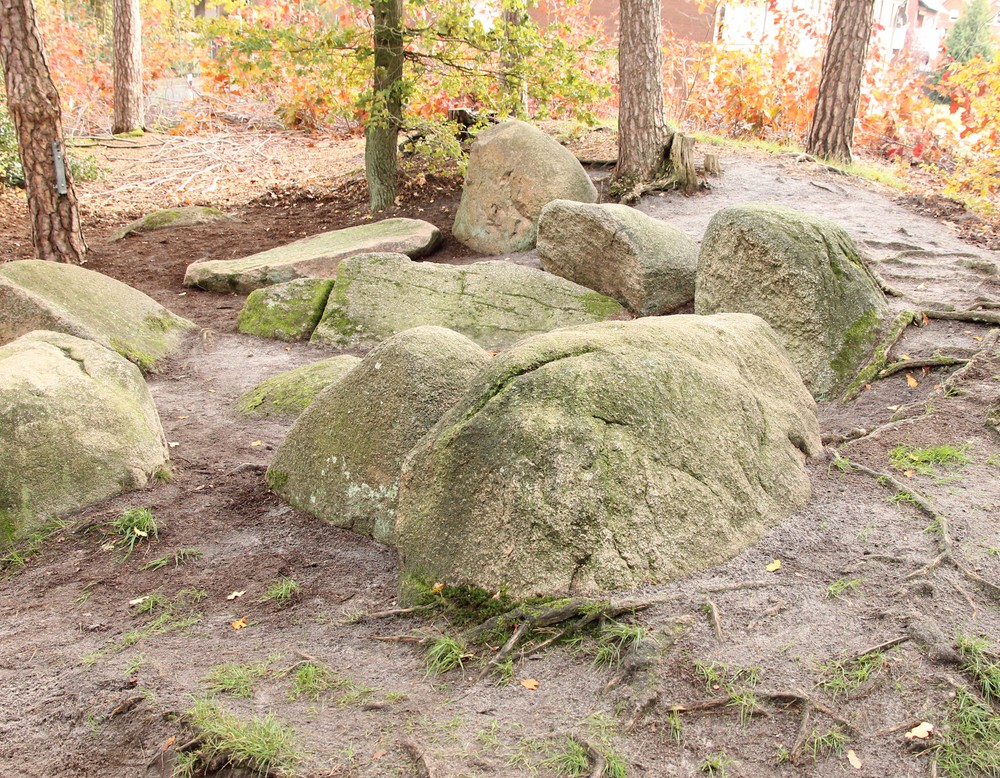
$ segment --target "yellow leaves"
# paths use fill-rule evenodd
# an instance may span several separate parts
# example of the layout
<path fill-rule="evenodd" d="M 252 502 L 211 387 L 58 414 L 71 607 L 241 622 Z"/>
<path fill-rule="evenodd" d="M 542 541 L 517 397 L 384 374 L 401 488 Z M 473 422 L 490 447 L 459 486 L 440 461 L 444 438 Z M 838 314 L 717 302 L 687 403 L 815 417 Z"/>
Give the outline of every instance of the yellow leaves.
<path fill-rule="evenodd" d="M 232 629 L 237 631 L 242 629 L 248 626 L 246 617 L 245 616 L 231 622 Z"/>
<path fill-rule="evenodd" d="M 439 594 L 444 590 L 445 586 L 445 582 L 436 582 L 429 592 L 432 594 Z"/>
<path fill-rule="evenodd" d="M 258 447 L 262 445 L 262 440 L 256 440 L 249 443 L 250 447 Z"/>
<path fill-rule="evenodd" d="M 240 590 L 238 591 L 233 591 L 231 594 L 227 595 L 227 600 L 234 600 L 241 597 L 245 594 L 245 590 Z"/>
<path fill-rule="evenodd" d="M 906 379 L 907 383 L 910 388 L 917 388 L 919 384 L 917 380 L 913 377 L 912 373 L 906 373 Z"/>
<path fill-rule="evenodd" d="M 537 690 L 539 686 L 539 682 L 535 679 L 530 678 L 521 680 L 520 685 L 525 688 L 532 691 Z"/>
<path fill-rule="evenodd" d="M 765 570 L 772 573 L 776 572 L 780 570 L 782 566 L 780 559 L 775 559 L 765 566 Z"/>
<path fill-rule="evenodd" d="M 847 751 L 847 757 L 849 762 L 854 769 L 859 770 L 862 768 L 862 762 L 853 749 Z"/>
<path fill-rule="evenodd" d="M 928 739 L 935 729 L 934 724 L 925 721 L 920 723 L 905 734 L 906 739 L 911 740 L 924 740 Z"/>
<path fill-rule="evenodd" d="M 144 595 L 146 596 L 141 596 L 133 599 L 128 602 L 129 606 L 136 606 L 140 605 L 144 602 L 149 599 L 149 595 Z"/>

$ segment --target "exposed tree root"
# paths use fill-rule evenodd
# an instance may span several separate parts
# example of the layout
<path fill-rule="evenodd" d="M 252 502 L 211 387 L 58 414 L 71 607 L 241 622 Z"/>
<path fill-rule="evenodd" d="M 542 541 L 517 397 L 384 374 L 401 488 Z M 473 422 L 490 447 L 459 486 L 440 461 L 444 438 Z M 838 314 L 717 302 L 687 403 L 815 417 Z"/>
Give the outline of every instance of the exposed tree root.
<path fill-rule="evenodd" d="M 930 319 L 948 320 L 982 324 L 1000 324 L 1000 311 L 995 312 L 983 310 L 957 311 L 925 310 L 921 313 Z"/>
<path fill-rule="evenodd" d="M 927 575 L 946 563 L 953 567 L 968 579 L 978 585 L 994 598 L 1000 599 L 1000 586 L 987 580 L 967 567 L 955 554 L 955 547 L 948 518 L 936 510 L 926 498 L 890 474 L 877 471 L 855 463 L 840 455 L 835 449 L 827 448 L 835 464 L 847 472 L 859 472 L 875 478 L 879 484 L 892 490 L 896 493 L 902 492 L 908 495 L 908 501 L 932 521 L 931 530 L 937 537 L 940 550 L 939 555 L 925 566 L 907 576 L 905 580 L 913 580 Z"/>
<path fill-rule="evenodd" d="M 966 365 L 970 363 L 970 359 L 959 358 L 943 356 L 933 356 L 935 357 L 917 358 L 892 363 L 888 365 L 877 374 L 877 378 L 886 378 L 903 371 L 911 370 L 926 367 L 936 367 L 962 365 Z"/>
<path fill-rule="evenodd" d="M 907 326 L 913 323 L 917 315 L 914 311 L 906 310 L 896 315 L 883 339 L 876 347 L 867 363 L 860 370 L 843 395 L 842 402 L 847 403 L 854 399 L 864 388 L 868 384 L 877 377 L 878 373 L 886 366 L 889 352 L 901 336 Z"/>
<path fill-rule="evenodd" d="M 415 741 L 407 739 L 400 742 L 402 747 L 410 757 L 416 766 L 417 774 L 421 778 L 434 778 L 437 774 L 424 751 Z"/>

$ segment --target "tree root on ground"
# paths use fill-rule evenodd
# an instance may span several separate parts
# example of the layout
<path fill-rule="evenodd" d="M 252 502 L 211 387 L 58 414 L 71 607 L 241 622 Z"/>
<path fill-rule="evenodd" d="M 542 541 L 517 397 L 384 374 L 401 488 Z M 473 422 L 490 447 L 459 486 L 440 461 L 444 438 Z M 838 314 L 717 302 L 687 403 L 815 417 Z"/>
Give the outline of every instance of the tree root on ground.
<path fill-rule="evenodd" d="M 895 316 L 886 334 L 882 340 L 876 347 L 867 363 L 861 369 L 845 391 L 841 401 L 847 403 L 854 399 L 878 374 L 887 365 L 889 352 L 902 335 L 906 327 L 915 321 L 917 314 L 913 311 L 905 310 Z"/>
<path fill-rule="evenodd" d="M 905 580 L 910 581 L 927 575 L 945 564 L 949 564 L 968 579 L 978 585 L 994 598 L 1000 600 L 1000 586 L 989 581 L 967 567 L 955 554 L 955 547 L 948 518 L 936 510 L 929 500 L 890 474 L 877 471 L 856 463 L 842 456 L 834 448 L 827 448 L 834 464 L 845 472 L 859 472 L 874 478 L 881 486 L 889 488 L 896 493 L 905 493 L 908 497 L 908 501 L 932 521 L 931 527 L 938 540 L 940 552 L 937 557 L 923 567 L 907 576 Z"/>
<path fill-rule="evenodd" d="M 960 365 L 964 366 L 970 363 L 970 359 L 943 356 L 933 356 L 931 357 L 922 357 L 899 361 L 889 364 L 877 374 L 877 378 L 886 378 L 900 372 L 927 367 L 942 367 Z"/>

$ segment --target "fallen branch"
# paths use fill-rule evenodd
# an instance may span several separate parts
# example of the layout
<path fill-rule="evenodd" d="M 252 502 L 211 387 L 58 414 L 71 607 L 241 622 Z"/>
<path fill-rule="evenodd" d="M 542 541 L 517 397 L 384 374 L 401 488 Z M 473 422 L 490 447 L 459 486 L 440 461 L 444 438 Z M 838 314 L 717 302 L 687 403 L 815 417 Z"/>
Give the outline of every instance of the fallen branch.
<path fill-rule="evenodd" d="M 896 315 L 882 341 L 877 345 L 868 361 L 860 370 L 843 395 L 842 402 L 847 403 L 854 399 L 878 374 L 885 367 L 888 360 L 888 354 L 905 330 L 915 319 L 917 315 L 914 311 L 906 310 Z"/>

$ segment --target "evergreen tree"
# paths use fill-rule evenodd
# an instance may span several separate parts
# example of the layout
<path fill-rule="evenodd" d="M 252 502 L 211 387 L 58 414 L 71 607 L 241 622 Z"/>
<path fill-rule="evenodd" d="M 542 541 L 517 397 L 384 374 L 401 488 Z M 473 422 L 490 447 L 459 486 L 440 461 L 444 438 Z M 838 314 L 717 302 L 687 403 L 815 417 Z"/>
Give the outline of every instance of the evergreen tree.
<path fill-rule="evenodd" d="M 945 43 L 949 55 L 953 60 L 964 63 L 978 56 L 987 59 L 992 59 L 994 51 L 991 36 L 991 25 L 994 15 L 989 0 L 971 0 L 965 7 L 948 34 Z"/>

